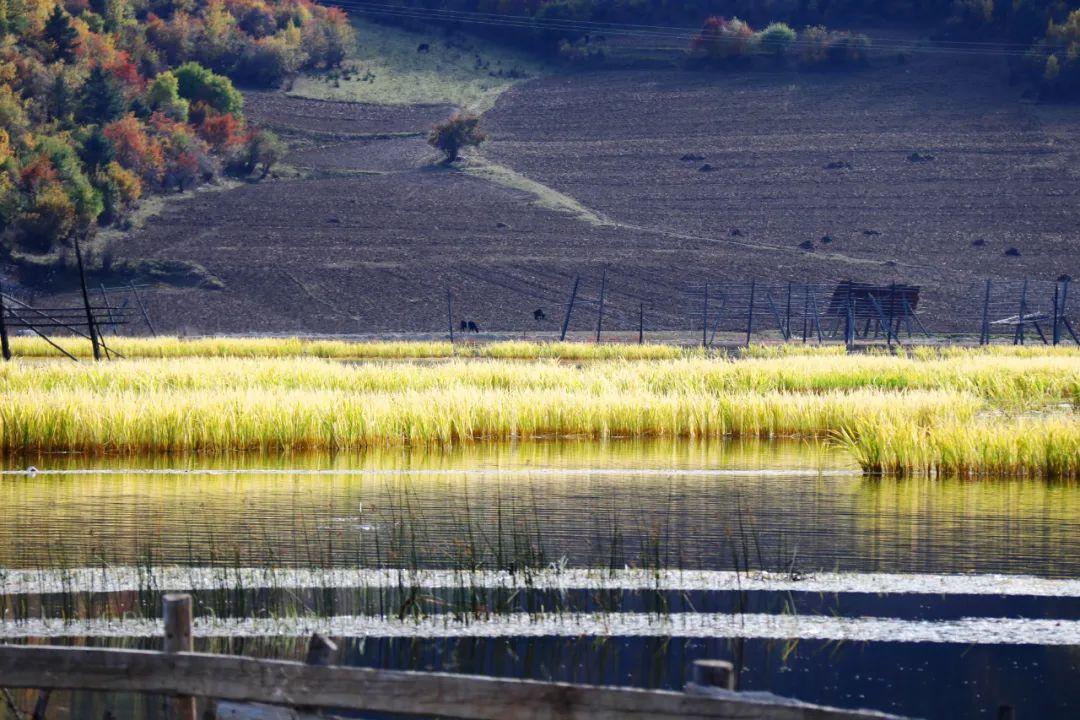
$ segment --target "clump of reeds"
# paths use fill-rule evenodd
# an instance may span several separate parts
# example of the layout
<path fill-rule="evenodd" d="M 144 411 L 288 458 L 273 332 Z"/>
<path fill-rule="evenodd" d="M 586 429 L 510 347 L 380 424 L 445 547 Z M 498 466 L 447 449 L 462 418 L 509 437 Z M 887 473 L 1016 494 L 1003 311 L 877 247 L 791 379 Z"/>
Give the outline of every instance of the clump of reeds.
<path fill-rule="evenodd" d="M 989 475 L 1073 478 L 1080 476 L 1080 421 L 1074 416 L 1049 416 L 1051 417 L 981 418 L 973 422 L 948 419 L 940 423 L 917 425 L 892 417 L 884 417 L 875 423 L 847 426 L 839 431 L 838 437 L 866 472 L 895 475 L 928 474 L 956 476 L 976 476 Z"/>

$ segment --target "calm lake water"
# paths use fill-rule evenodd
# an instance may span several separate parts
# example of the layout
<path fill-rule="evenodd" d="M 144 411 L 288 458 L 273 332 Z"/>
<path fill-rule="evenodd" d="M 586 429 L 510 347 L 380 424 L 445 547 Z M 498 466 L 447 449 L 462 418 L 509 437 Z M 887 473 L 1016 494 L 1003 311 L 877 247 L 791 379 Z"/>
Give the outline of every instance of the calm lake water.
<path fill-rule="evenodd" d="M 22 642 L 32 638 L 153 647 L 160 590 L 196 589 L 199 644 L 209 650 L 296 657 L 313 626 L 341 638 L 349 664 L 680 688 L 693 658 L 736 659 L 742 686 L 834 705 L 872 708 L 925 717 L 993 717 L 1001 703 L 1016 706 L 1018 717 L 1076 717 L 1080 702 L 1080 485 L 1004 478 L 975 481 L 865 478 L 845 455 L 824 445 L 802 443 L 570 442 L 474 447 L 449 452 L 385 451 L 361 455 L 126 459 L 67 456 L 8 459 L 0 483 L 0 640 Z M 134 716 L 159 717 L 158 700 L 59 693 L 54 716 L 99 718 L 107 707 Z M 33 477 L 19 471 L 30 463 L 42 471 Z M 469 624 L 444 621 L 474 614 Z"/>

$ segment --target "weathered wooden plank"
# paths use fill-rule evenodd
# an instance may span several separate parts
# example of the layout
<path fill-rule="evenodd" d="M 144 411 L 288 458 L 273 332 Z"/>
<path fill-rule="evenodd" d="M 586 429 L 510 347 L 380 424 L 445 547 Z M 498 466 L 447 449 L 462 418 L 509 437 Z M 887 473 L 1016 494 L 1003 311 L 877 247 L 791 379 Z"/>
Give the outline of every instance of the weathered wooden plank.
<path fill-rule="evenodd" d="M 615 720 L 619 718 L 653 718 L 757 720 L 838 720 L 892 717 L 880 713 L 835 709 L 806 705 L 782 705 L 764 701 L 706 697 L 663 691 L 588 686 L 471 676 L 340 667 L 317 667 L 300 663 L 208 654 L 39 646 L 0 646 L 0 684 L 11 687 L 73 689 L 199 696 L 233 701 L 454 717 L 481 720 Z"/>

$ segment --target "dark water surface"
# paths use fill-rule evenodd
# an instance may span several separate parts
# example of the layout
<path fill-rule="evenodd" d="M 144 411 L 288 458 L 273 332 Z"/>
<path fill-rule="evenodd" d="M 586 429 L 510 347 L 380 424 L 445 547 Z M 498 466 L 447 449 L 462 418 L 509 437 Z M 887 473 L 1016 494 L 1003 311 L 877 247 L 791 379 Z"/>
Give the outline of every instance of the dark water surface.
<path fill-rule="evenodd" d="M 151 460 L 57 456 L 5 461 L 11 471 L 33 464 L 43 472 L 0 474 L 0 571 L 91 567 L 356 568 L 398 567 L 503 570 L 523 567 L 777 571 L 792 579 L 820 572 L 906 574 L 1028 575 L 1067 580 L 1080 578 L 1080 484 L 1011 479 L 866 479 L 843 454 L 824 445 L 800 443 L 573 442 L 465 448 L 449 453 L 394 451 L 332 456 L 155 458 Z M 996 645 L 972 635 L 969 643 L 694 637 L 444 637 L 344 637 L 345 659 L 351 664 L 672 688 L 681 687 L 693 658 L 733 658 L 742 669 L 741 686 L 831 704 L 942 718 L 992 717 L 1001 703 L 1015 706 L 1018 718 L 1071 718 L 1080 715 L 1080 646 L 1023 638 Z M 481 597 L 482 606 L 502 612 L 707 613 L 890 619 L 923 627 L 969 618 L 1080 621 L 1080 594 L 1066 588 L 1056 598 L 1036 590 L 973 594 L 960 583 L 941 591 L 918 589 L 895 593 L 711 589 L 597 590 L 578 588 Z M 398 612 L 402 592 L 358 587 L 200 590 L 197 613 L 224 618 L 309 615 L 346 618 Z M 65 593 L 35 594 L 24 589 L 0 598 L 4 632 L 18 643 L 21 617 L 153 616 L 160 594 L 100 589 L 75 601 Z M 161 717 L 158 700 L 86 694 L 57 694 L 55 717 L 100 718 L 105 707 L 136 717 Z M 200 638 L 207 650 L 296 657 L 303 644 L 287 627 L 273 637 Z M 457 606 L 453 588 L 426 594 L 426 612 Z M 132 638 L 94 639 L 89 642 L 141 646 L 155 643 L 134 630 Z"/>

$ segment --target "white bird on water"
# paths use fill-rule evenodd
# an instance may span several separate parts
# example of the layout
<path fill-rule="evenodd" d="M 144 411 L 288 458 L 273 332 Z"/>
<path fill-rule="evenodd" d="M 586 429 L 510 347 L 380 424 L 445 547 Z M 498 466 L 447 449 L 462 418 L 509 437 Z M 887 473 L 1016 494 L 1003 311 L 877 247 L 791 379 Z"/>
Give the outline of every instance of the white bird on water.
<path fill-rule="evenodd" d="M 38 469 L 32 465 L 27 467 L 26 471 L 25 471 L 28 476 L 33 477 L 38 473 Z"/>

